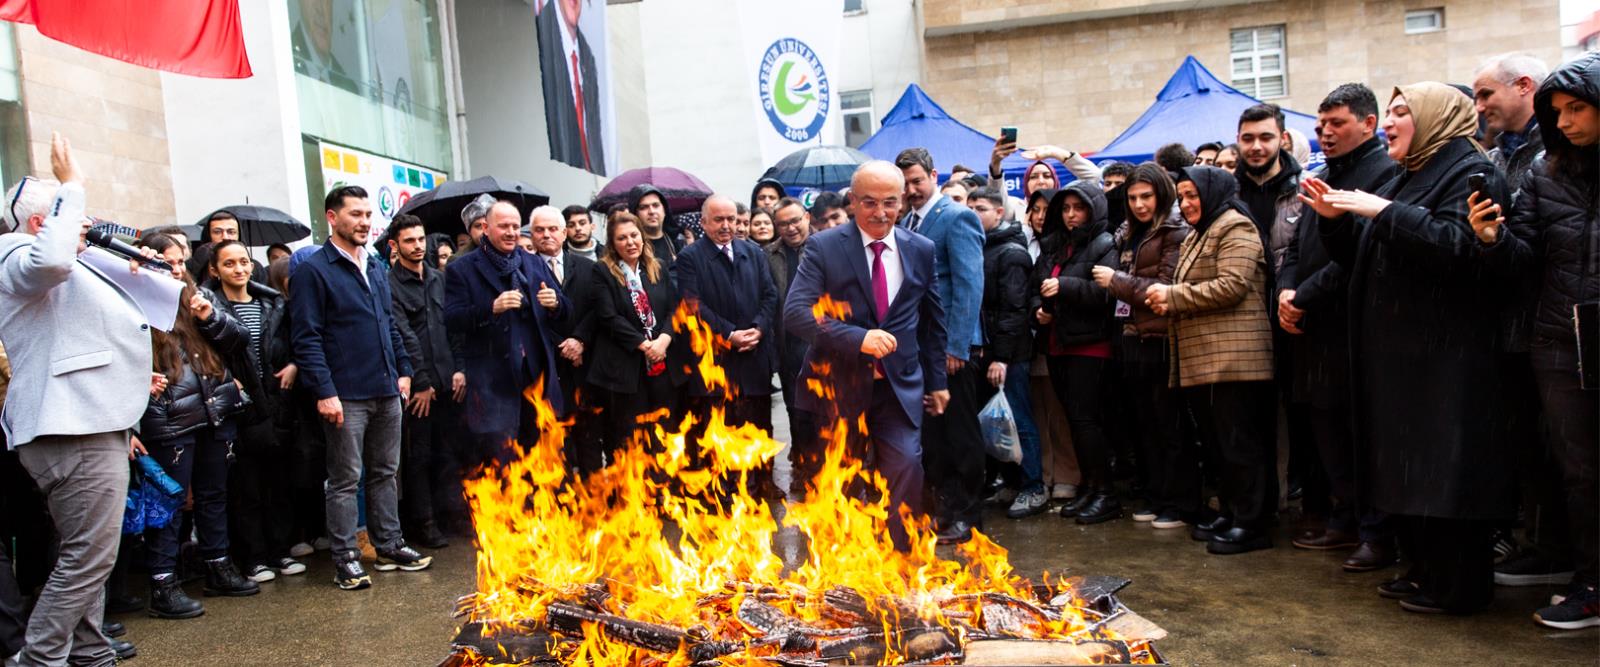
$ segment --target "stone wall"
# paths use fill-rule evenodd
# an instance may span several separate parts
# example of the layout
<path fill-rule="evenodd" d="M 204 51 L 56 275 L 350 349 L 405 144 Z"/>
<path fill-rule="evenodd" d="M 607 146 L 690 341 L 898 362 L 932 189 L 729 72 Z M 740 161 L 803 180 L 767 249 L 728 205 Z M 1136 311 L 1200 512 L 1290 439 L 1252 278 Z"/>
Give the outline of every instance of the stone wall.
<path fill-rule="evenodd" d="M 927 90 L 953 116 L 990 135 L 1003 125 L 1016 125 L 1023 145 L 1046 142 L 1084 150 L 1098 150 L 1139 117 L 1186 55 L 1193 55 L 1222 80 L 1229 81 L 1229 29 L 1277 24 L 1285 24 L 1289 97 L 1269 100 L 1309 114 L 1332 87 L 1349 81 L 1365 82 L 1378 92 L 1381 106 L 1394 85 L 1429 79 L 1468 83 L 1484 56 L 1511 50 L 1528 50 L 1554 64 L 1560 60 L 1558 0 L 1407 0 L 1294 0 L 1218 6 L 1217 0 L 1199 2 L 1211 8 L 1181 11 L 1165 10 L 1174 3 L 1127 0 L 1004 0 L 978 7 L 962 0 L 925 0 Z M 1404 11 L 1445 5 L 1445 30 L 1417 35 L 1404 34 Z"/>
<path fill-rule="evenodd" d="M 175 222 L 175 211 L 161 82 L 157 71 L 94 54 L 44 37 L 33 26 L 15 25 L 24 107 L 27 117 L 29 153 L 34 174 L 50 177 L 50 137 L 57 130 L 69 139 L 86 180 L 89 214 L 139 228 Z"/>

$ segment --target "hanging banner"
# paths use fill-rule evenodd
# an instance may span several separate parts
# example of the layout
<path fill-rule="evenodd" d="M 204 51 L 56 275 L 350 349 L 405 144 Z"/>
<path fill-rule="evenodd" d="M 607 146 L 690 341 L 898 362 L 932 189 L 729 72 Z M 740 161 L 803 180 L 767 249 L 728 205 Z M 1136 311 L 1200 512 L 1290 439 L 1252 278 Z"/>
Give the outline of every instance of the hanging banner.
<path fill-rule="evenodd" d="M 616 174 L 617 153 L 607 41 L 606 4 L 603 0 L 541 0 L 534 4 L 547 135 L 551 149 L 551 159 L 602 176 Z"/>
<path fill-rule="evenodd" d="M 369 246 L 382 236 L 395 215 L 413 196 L 442 184 L 447 179 L 444 173 L 404 162 L 325 142 L 319 142 L 324 190 L 329 192 L 337 185 L 356 185 L 366 190 L 373 210 L 369 240 Z M 315 219 L 325 224 L 325 218 L 319 216 Z"/>
<path fill-rule="evenodd" d="M 750 83 L 763 165 L 770 165 L 794 151 L 807 146 L 841 143 L 837 92 L 831 76 L 836 74 L 844 0 L 825 0 L 798 4 L 776 0 L 740 0 L 739 8 L 744 45 L 741 52 L 750 69 Z"/>

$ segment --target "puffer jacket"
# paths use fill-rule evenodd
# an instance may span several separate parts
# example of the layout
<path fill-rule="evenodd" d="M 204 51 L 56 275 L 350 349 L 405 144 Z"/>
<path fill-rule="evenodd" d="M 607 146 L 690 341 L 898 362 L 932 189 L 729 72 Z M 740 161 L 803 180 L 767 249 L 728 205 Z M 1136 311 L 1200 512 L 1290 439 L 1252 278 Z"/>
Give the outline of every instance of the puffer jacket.
<path fill-rule="evenodd" d="M 1028 310 L 1029 278 L 1033 263 L 1027 250 L 1021 223 L 1003 223 L 998 227 L 986 233 L 984 252 L 984 290 L 981 320 L 986 341 L 985 350 L 987 359 L 1009 364 L 1029 360 L 1032 355 Z"/>
<path fill-rule="evenodd" d="M 186 435 L 206 427 L 216 428 L 232 417 L 244 411 L 248 401 L 228 371 L 220 379 L 198 374 L 186 363 L 182 374 L 175 382 L 171 382 L 162 394 L 151 399 L 140 423 L 140 439 L 152 442 L 162 442 Z"/>
<path fill-rule="evenodd" d="M 1110 340 L 1115 326 L 1113 301 L 1108 291 L 1092 281 L 1093 266 L 1116 267 L 1116 247 L 1106 220 L 1107 205 L 1104 193 L 1096 183 L 1077 181 L 1057 191 L 1048 204 L 1043 230 L 1042 252 L 1034 267 L 1031 283 L 1029 314 L 1041 308 L 1054 317 L 1051 325 L 1042 328 L 1038 349 L 1049 352 L 1052 335 L 1056 344 L 1064 346 L 1080 345 Z M 1089 205 L 1090 221 L 1069 231 L 1061 218 L 1068 194 L 1077 196 Z M 1054 297 L 1044 298 L 1040 290 L 1043 281 L 1051 278 L 1059 264 L 1059 290 Z"/>
<path fill-rule="evenodd" d="M 1154 339 L 1166 338 L 1169 324 L 1165 316 L 1156 314 L 1145 303 L 1145 291 L 1152 284 L 1171 284 L 1177 266 L 1181 245 L 1192 229 L 1177 214 L 1165 217 L 1151 229 L 1151 225 L 1144 225 L 1132 220 L 1123 223 L 1114 236 L 1119 253 L 1117 268 L 1108 289 L 1114 298 L 1130 307 L 1131 317 L 1122 319 L 1122 335 Z"/>
<path fill-rule="evenodd" d="M 1510 233 L 1503 234 L 1487 252 L 1513 254 L 1517 271 L 1538 275 L 1537 301 L 1533 325 L 1533 345 L 1574 342 L 1575 338 L 1572 322 L 1574 304 L 1600 301 L 1600 221 L 1596 221 L 1600 201 L 1600 185 L 1595 181 L 1596 147 L 1575 147 L 1557 128 L 1558 116 L 1551 100 L 1554 92 L 1563 92 L 1600 107 L 1600 53 L 1591 53 L 1554 70 L 1535 93 L 1535 112 L 1540 126 L 1551 129 L 1544 136 L 1545 153 L 1520 178 L 1520 186 L 1506 223 Z M 1588 164 L 1587 176 L 1579 172 L 1573 165 Z M 1559 156 L 1560 170 L 1552 169 L 1552 156 Z"/>

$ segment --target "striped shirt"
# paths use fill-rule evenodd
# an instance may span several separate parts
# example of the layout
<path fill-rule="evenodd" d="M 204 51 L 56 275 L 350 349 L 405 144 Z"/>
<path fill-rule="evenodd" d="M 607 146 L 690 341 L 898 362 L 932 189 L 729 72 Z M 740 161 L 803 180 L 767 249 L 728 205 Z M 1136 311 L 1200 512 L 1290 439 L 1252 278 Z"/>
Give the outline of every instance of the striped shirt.
<path fill-rule="evenodd" d="M 266 368 L 265 360 L 261 358 L 262 340 L 262 309 L 259 300 L 252 300 L 248 302 L 238 302 L 229 300 L 229 304 L 234 313 L 250 334 L 250 352 L 252 357 L 256 362 L 258 373 L 264 373 Z"/>

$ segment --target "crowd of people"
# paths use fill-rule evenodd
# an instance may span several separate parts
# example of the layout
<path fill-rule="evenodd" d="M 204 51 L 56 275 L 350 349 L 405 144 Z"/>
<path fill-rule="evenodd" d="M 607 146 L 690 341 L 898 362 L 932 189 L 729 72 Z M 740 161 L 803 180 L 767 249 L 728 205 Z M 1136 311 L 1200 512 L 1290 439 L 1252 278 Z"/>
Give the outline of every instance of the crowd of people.
<path fill-rule="evenodd" d="M 716 193 L 688 211 L 648 184 L 597 220 L 585 205 L 531 209 L 485 195 L 462 209 L 460 234 L 429 234 L 424 220 L 399 214 L 375 240 L 368 192 L 337 186 L 324 199 L 328 241 L 296 250 L 273 246 L 258 263 L 230 213 L 214 214 L 194 240 L 174 226 L 141 231 L 133 274 L 163 259 L 183 288 L 174 325 L 158 331 L 102 271 L 82 263 L 83 182 L 64 139 L 52 146 L 53 181 L 26 178 L 7 192 L 9 234 L 0 238 L 0 336 L 9 355 L 0 572 L 0 641 L 23 665 L 87 664 L 130 651 L 108 609 L 182 620 L 205 612 L 183 585 L 197 579 L 206 595 L 248 596 L 327 549 L 340 590 L 372 587 L 368 571 L 428 569 L 433 551 L 472 533 L 461 481 L 540 436 L 529 390 L 570 421 L 566 459 L 580 477 L 604 467 L 652 415 L 773 428 L 774 394 L 788 412 L 790 485 L 761 470 L 747 491 L 775 502 L 804 495 L 825 454 L 823 435 L 841 427 L 884 479 L 892 503 L 933 518 L 939 544 L 967 542 L 997 502 L 1013 520 L 1049 512 L 1087 527 L 1128 516 L 1157 530 L 1186 530 L 1213 555 L 1271 549 L 1280 517 L 1291 517 L 1294 548 L 1347 551 L 1346 572 L 1408 567 L 1377 590 L 1410 612 L 1466 614 L 1485 609 L 1496 585 L 1568 585 L 1534 619 L 1563 630 L 1600 625 L 1596 509 L 1600 434 L 1593 351 L 1600 287 L 1600 54 L 1590 53 L 1555 70 L 1516 53 L 1489 59 L 1466 89 L 1427 81 L 1377 93 L 1359 82 L 1337 86 L 1317 109 L 1323 167 L 1307 170 L 1311 147 L 1270 103 L 1245 109 L 1232 142 L 1165 146 L 1145 164 L 1101 164 L 1059 146 L 1033 146 L 1019 199 L 1005 190 L 999 163 L 1019 146 L 997 142 L 986 175 L 958 165 L 944 179 L 921 147 L 859 167 L 848 191 L 822 193 L 808 206 L 772 179 L 757 182 L 747 202 Z M 1023 455 L 1013 464 L 986 457 L 978 412 L 998 393 L 1009 405 Z M 701 376 L 678 311 L 690 312 L 719 339 L 714 356 L 733 392 Z M 904 546 L 908 531 L 891 517 L 890 536 Z M 824 296 L 849 308 L 824 315 Z"/>

